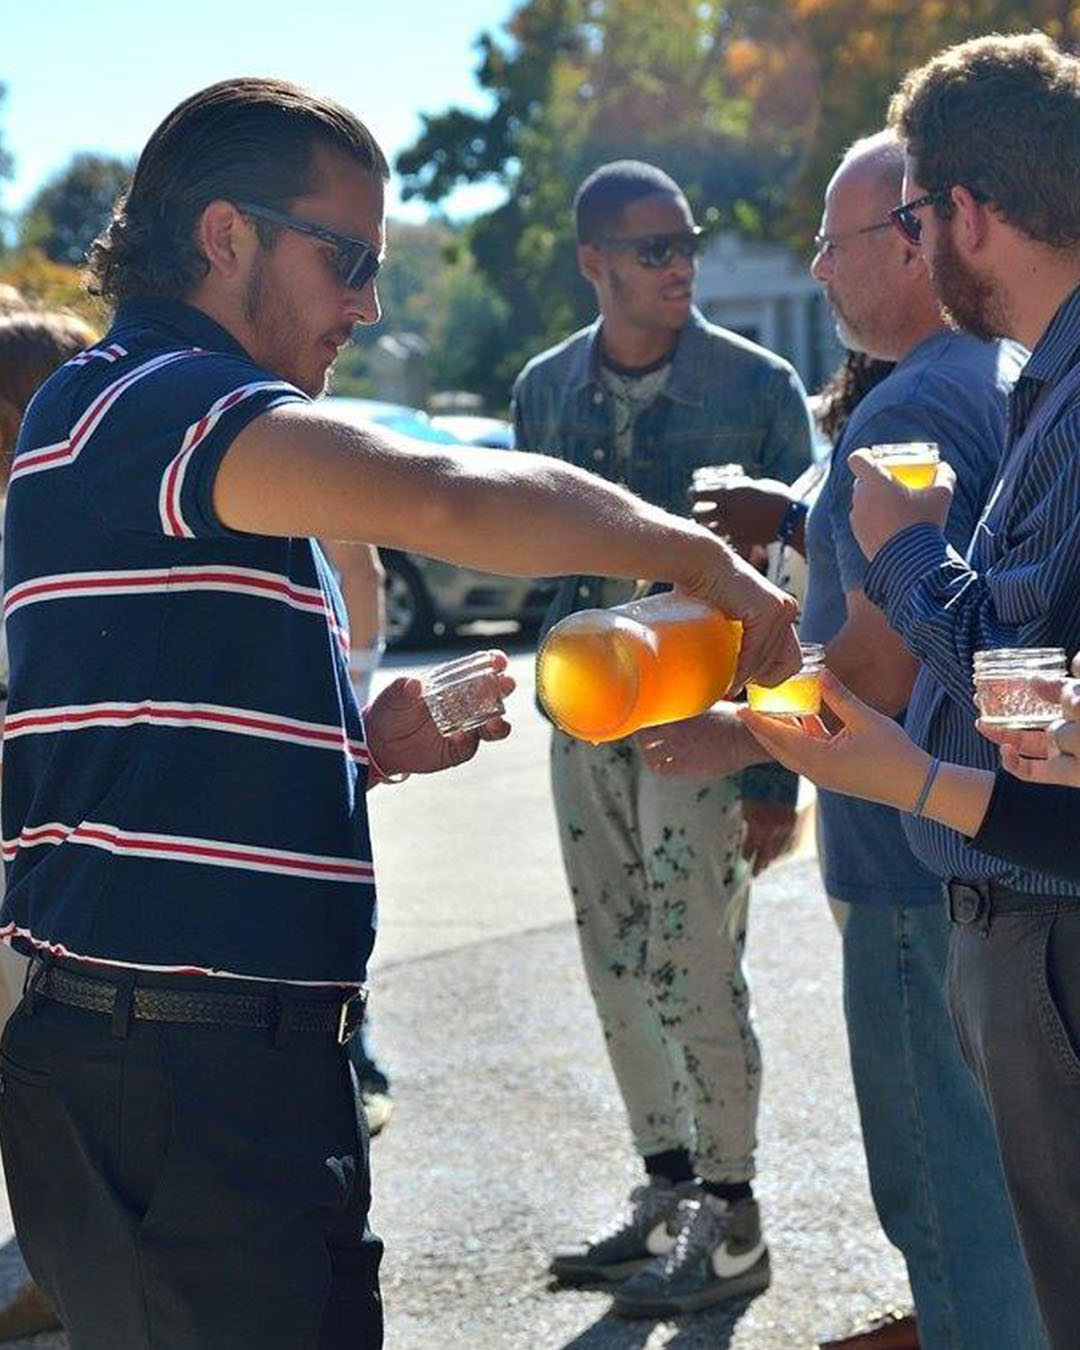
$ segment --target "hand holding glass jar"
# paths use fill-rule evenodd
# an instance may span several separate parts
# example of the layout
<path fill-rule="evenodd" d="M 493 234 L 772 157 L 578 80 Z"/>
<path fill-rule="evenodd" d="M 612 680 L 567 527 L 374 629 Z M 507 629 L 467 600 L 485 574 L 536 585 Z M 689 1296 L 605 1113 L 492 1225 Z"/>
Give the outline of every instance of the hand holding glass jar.
<path fill-rule="evenodd" d="M 1029 695 L 1051 711 L 1037 726 L 1016 727 L 982 717 L 977 724 L 981 733 L 1000 747 L 1003 766 L 1016 777 L 1032 782 L 1080 787 L 1080 678 L 1080 653 L 1071 662 L 1072 679 L 1064 679 L 1064 669 L 1059 673 L 1032 673 L 1028 678 Z"/>
<path fill-rule="evenodd" d="M 855 479 L 852 501 L 851 521 L 852 529 L 864 554 L 871 560 L 884 545 L 898 533 L 917 524 L 927 524 L 943 527 L 948 515 L 955 483 L 955 473 L 946 461 L 937 462 L 932 486 L 909 487 L 892 470 L 904 468 L 914 473 L 918 465 L 901 465 L 875 454 L 873 447 L 855 450 L 847 459 Z M 887 447 L 896 452 L 900 447 Z"/>

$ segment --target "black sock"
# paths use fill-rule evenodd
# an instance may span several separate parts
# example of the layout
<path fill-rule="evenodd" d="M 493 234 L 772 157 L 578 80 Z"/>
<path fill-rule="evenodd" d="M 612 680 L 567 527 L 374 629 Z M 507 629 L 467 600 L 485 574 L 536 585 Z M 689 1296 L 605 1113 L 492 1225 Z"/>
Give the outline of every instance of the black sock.
<path fill-rule="evenodd" d="M 728 1183 L 703 1180 L 702 1184 L 706 1193 L 716 1196 L 730 1203 L 734 1203 L 744 1199 L 752 1198 L 752 1188 L 750 1182 Z"/>
<path fill-rule="evenodd" d="M 691 1180 L 695 1175 L 689 1153 L 685 1148 L 675 1148 L 651 1155 L 644 1156 L 643 1160 L 648 1177 L 663 1177 L 675 1185 Z"/>

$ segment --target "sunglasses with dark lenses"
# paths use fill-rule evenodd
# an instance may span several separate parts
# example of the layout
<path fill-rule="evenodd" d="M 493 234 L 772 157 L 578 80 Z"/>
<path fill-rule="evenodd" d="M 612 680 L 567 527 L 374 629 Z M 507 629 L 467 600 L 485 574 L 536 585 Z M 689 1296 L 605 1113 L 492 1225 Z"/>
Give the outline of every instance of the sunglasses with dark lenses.
<path fill-rule="evenodd" d="M 631 250 L 641 267 L 659 269 L 669 266 L 676 257 L 691 260 L 696 257 L 704 241 L 704 232 L 701 226 L 695 226 L 685 231 L 674 233 L 665 233 L 626 238 L 612 237 L 601 239 L 598 246 L 605 248 Z"/>
<path fill-rule="evenodd" d="M 889 212 L 889 219 L 908 244 L 916 245 L 920 243 L 922 231 L 922 219 L 915 213 L 929 205 L 943 203 L 950 198 L 951 189 L 937 190 L 902 204 Z"/>
<path fill-rule="evenodd" d="M 917 212 L 930 205 L 944 204 L 950 200 L 952 191 L 951 187 L 928 193 L 920 197 L 904 203 L 890 211 L 888 218 L 908 244 L 916 245 L 920 243 L 922 232 L 922 221 Z M 966 188 L 976 202 L 985 203 L 991 200 L 988 194 L 971 187 Z"/>
<path fill-rule="evenodd" d="M 334 268 L 341 282 L 350 289 L 361 290 L 375 277 L 381 266 L 381 260 L 376 249 L 367 241 L 339 234 L 326 227 L 259 204 L 239 201 L 234 204 L 245 214 L 283 226 L 295 232 L 315 238 L 332 246 L 334 250 Z"/>

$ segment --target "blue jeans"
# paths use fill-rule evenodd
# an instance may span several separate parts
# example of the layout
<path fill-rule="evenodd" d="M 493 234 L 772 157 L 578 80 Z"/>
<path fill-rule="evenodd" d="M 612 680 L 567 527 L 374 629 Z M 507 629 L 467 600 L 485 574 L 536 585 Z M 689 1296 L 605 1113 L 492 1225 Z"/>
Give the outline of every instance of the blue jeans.
<path fill-rule="evenodd" d="M 843 907 L 844 1002 L 853 1075 L 873 1199 L 884 1232 L 905 1258 L 924 1350 L 1043 1350 L 1047 1344 L 1005 1188 L 999 1155 L 988 1113 L 973 1076 L 963 1059 L 946 1003 L 945 974 L 950 925 L 943 905 L 904 907 L 860 903 Z"/>

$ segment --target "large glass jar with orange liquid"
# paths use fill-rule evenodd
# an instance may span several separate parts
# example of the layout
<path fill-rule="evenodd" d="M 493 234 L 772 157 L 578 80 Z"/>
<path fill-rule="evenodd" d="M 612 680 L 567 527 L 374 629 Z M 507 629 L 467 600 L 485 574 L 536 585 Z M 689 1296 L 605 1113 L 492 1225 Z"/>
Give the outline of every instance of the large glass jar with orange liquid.
<path fill-rule="evenodd" d="M 549 630 L 537 657 L 537 689 L 542 706 L 552 721 L 570 736 L 596 744 L 617 740 L 643 728 L 680 720 L 701 713 L 731 690 L 742 640 L 742 624 L 700 601 L 669 591 L 608 609 L 584 610 L 568 617 Z"/>

